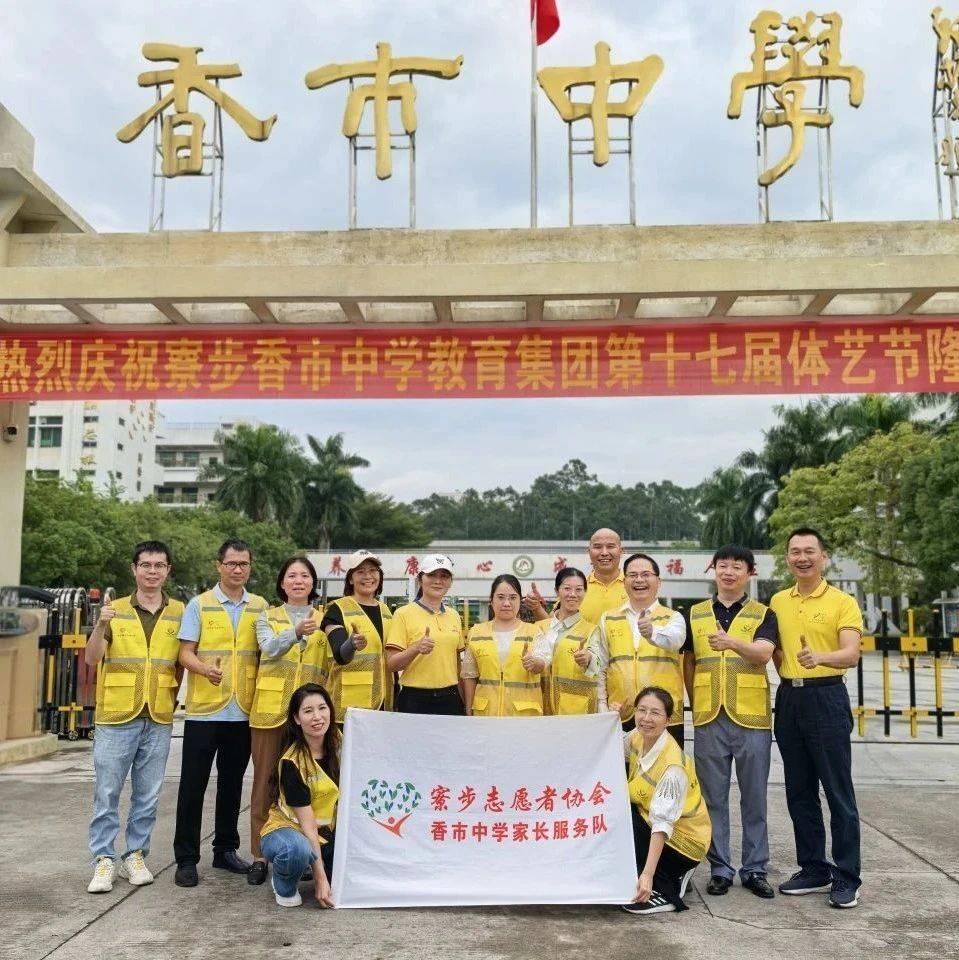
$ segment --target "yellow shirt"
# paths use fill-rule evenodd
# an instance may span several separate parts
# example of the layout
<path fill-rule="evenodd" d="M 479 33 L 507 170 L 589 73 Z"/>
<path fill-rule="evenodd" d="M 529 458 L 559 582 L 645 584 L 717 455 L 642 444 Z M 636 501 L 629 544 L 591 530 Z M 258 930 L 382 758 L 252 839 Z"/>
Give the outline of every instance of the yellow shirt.
<path fill-rule="evenodd" d="M 773 596 L 769 606 L 777 616 L 783 658 L 781 670 L 782 677 L 790 679 L 837 676 L 843 675 L 845 670 L 821 665 L 811 669 L 803 668 L 796 659 L 804 637 L 811 650 L 818 652 L 834 652 L 839 649 L 839 632 L 845 628 L 863 632 L 862 614 L 855 598 L 823 580 L 813 593 L 804 597 L 800 595 L 796 586 L 781 591 Z"/>
<path fill-rule="evenodd" d="M 465 646 L 460 616 L 455 609 L 446 605 L 439 612 L 434 613 L 420 603 L 415 601 L 395 610 L 387 646 L 404 650 L 424 636 L 427 626 L 435 646 L 429 654 L 420 654 L 400 673 L 401 686 L 422 689 L 438 689 L 457 685 L 459 677 L 459 654 Z"/>
<path fill-rule="evenodd" d="M 587 581 L 587 589 L 581 606 L 580 612 L 584 619 L 593 623 L 599 623 L 602 613 L 618 610 L 630 601 L 626 592 L 624 576 L 620 571 L 617 578 L 607 585 L 596 579 L 594 573 L 590 572 Z"/>

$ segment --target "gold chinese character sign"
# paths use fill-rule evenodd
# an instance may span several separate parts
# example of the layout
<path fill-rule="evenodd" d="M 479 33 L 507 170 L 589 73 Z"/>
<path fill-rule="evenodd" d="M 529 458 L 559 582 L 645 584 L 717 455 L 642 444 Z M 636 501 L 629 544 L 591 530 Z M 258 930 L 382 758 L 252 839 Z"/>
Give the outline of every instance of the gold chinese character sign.
<path fill-rule="evenodd" d="M 777 164 L 759 173 L 759 184 L 765 187 L 771 185 L 795 165 L 803 152 L 806 126 L 825 128 L 833 123 L 832 113 L 825 107 L 810 107 L 805 104 L 806 81 L 844 80 L 849 84 L 849 104 L 855 108 L 861 104 L 864 93 L 864 74 L 860 68 L 842 64 L 840 41 L 842 18 L 838 13 L 818 15 L 812 12 L 787 19 L 775 11 L 761 11 L 749 26 L 754 38 L 751 70 L 734 75 L 727 115 L 734 120 L 741 115 L 744 93 L 751 88 L 769 88 L 780 109 L 762 110 L 760 121 L 765 128 L 789 127 L 791 136 L 788 152 Z M 818 62 L 809 63 L 806 58 L 818 53 Z M 783 61 L 777 65 L 771 65 L 770 61 Z"/>
<path fill-rule="evenodd" d="M 391 141 L 389 118 L 389 101 L 400 100 L 401 119 L 405 133 L 412 135 L 418 127 L 415 106 L 416 91 L 412 79 L 404 82 L 391 83 L 391 77 L 398 74 L 430 76 L 443 79 L 453 79 L 459 75 L 463 61 L 462 55 L 452 59 L 438 59 L 423 57 L 393 58 L 390 43 L 381 42 L 376 44 L 377 60 L 325 65 L 306 74 L 305 81 L 308 89 L 318 89 L 339 81 L 370 77 L 374 82 L 357 86 L 350 91 L 343 120 L 343 135 L 351 139 L 358 134 L 363 113 L 367 101 L 373 100 L 376 168 L 376 176 L 382 180 L 392 176 Z"/>
<path fill-rule="evenodd" d="M 601 41 L 595 44 L 595 64 L 582 67 L 551 67 L 540 70 L 537 76 L 539 84 L 564 121 L 570 123 L 587 118 L 591 120 L 593 135 L 593 163 L 601 167 L 608 162 L 610 154 L 609 118 L 631 118 L 636 115 L 661 74 L 664 66 L 662 59 L 654 54 L 642 60 L 621 64 L 611 64 L 609 44 Z M 609 101 L 610 86 L 617 83 L 630 83 L 630 90 L 623 101 Z M 572 100 L 571 89 L 580 86 L 592 87 L 592 97 L 588 102 Z"/>
<path fill-rule="evenodd" d="M 951 219 L 959 219 L 959 198 L 956 181 L 959 176 L 959 144 L 953 128 L 954 121 L 959 121 L 959 18 L 955 19 L 943 15 L 941 6 L 932 11 L 932 26 L 937 39 L 936 64 L 932 117 L 937 161 L 937 191 L 940 220 L 943 216 L 942 183 L 940 177 L 945 176 L 948 184 Z"/>
<path fill-rule="evenodd" d="M 220 88 L 216 81 L 242 76 L 238 64 L 198 64 L 198 55 L 204 48 L 158 43 L 144 43 L 142 51 L 145 58 L 152 61 L 172 61 L 177 64 L 173 69 L 142 72 L 137 78 L 138 86 L 145 87 L 173 86 L 150 107 L 118 131 L 117 138 L 122 142 L 131 142 L 156 118 L 162 116 L 162 176 L 198 175 L 203 172 L 203 140 L 205 121 L 201 115 L 189 110 L 189 98 L 192 91 L 205 96 L 232 118 L 250 139 L 261 142 L 267 139 L 277 117 L 260 120 Z M 172 104 L 174 112 L 164 115 L 163 111 Z M 186 133 L 177 132 L 185 127 Z"/>

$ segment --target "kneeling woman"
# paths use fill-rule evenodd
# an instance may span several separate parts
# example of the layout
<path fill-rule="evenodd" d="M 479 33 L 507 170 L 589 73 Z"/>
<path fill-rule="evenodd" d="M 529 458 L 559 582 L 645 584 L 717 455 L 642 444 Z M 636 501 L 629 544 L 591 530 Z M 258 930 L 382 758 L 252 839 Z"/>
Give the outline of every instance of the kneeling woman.
<path fill-rule="evenodd" d="M 629 761 L 628 785 L 631 802 L 636 858 L 640 872 L 635 901 L 622 907 L 630 913 L 647 914 L 685 910 L 683 896 L 693 871 L 705 857 L 711 838 L 711 824 L 693 764 L 666 730 L 675 705 L 670 693 L 660 687 L 645 687 L 635 699 L 635 729 L 624 738 Z"/>
<path fill-rule="evenodd" d="M 543 697 L 540 677 L 550 661 L 549 643 L 540 626 L 520 621 L 519 615 L 522 596 L 519 581 L 512 574 L 501 574 L 494 579 L 489 602 L 489 621 L 477 624 L 470 629 L 461 667 L 466 710 L 467 715 L 486 716 L 541 716 L 543 712 Z"/>
<path fill-rule="evenodd" d="M 262 852 L 273 867 L 272 883 L 276 901 L 280 906 L 293 907 L 302 904 L 298 883 L 304 871 L 311 868 L 315 884 L 315 897 L 321 908 L 333 907 L 330 882 L 333 859 L 333 827 L 338 796 L 339 756 L 341 736 L 334 722 L 333 703 L 326 689 L 318 684 L 308 683 L 295 690 L 289 705 L 282 749 L 272 787 L 273 803 L 261 835 Z"/>

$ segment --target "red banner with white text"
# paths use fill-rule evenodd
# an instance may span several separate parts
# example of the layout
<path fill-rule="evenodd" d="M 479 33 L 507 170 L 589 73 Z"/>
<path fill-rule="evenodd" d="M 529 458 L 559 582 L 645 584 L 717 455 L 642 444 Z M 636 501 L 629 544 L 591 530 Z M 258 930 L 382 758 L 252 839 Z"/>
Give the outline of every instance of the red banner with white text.
<path fill-rule="evenodd" d="M 396 329 L 253 327 L 238 329 L 140 328 L 21 332 L 6 328 L 0 337 L 0 399 L 211 398 L 436 398 L 821 393 L 959 391 L 959 320 L 857 317 L 819 322 L 772 322 L 628 325 L 433 327 Z"/>

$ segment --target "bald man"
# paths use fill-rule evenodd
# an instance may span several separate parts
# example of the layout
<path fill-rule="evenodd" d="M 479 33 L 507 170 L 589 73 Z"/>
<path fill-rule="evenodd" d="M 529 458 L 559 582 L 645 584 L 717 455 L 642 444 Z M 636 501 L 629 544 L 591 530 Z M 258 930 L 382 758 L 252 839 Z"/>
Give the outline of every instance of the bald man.
<path fill-rule="evenodd" d="M 623 551 L 620 535 L 610 528 L 601 528 L 592 535 L 587 547 L 592 567 L 587 579 L 587 590 L 580 610 L 581 616 L 586 620 L 596 624 L 604 612 L 621 609 L 628 601 L 623 574 L 620 567 Z M 537 591 L 531 591 L 523 601 L 538 619 L 547 619 L 550 614 L 542 603 Z"/>

